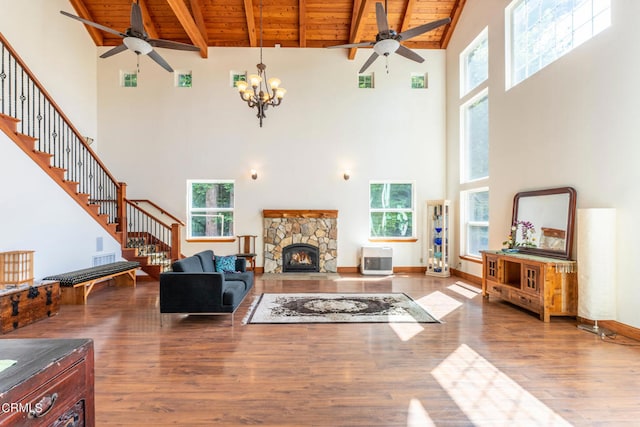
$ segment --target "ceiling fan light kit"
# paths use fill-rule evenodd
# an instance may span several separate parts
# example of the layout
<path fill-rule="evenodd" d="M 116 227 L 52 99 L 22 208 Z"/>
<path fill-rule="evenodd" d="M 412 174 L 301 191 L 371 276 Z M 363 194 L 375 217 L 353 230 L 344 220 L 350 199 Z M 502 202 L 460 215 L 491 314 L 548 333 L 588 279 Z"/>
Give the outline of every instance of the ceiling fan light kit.
<path fill-rule="evenodd" d="M 149 43 L 142 39 L 134 37 L 125 37 L 123 41 L 124 45 L 130 50 L 138 54 L 146 55 L 152 51 L 153 49 Z"/>

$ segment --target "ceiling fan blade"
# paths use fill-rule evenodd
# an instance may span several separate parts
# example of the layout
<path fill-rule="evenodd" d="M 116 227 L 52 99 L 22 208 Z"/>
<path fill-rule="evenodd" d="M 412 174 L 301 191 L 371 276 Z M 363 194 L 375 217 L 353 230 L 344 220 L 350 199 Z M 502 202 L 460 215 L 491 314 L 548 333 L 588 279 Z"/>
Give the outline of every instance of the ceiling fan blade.
<path fill-rule="evenodd" d="M 199 51 L 200 49 L 199 47 L 192 45 L 173 41 L 158 39 L 148 39 L 147 41 L 151 46 L 155 47 L 171 49 L 178 50 L 195 51 Z"/>
<path fill-rule="evenodd" d="M 406 40 L 415 37 L 432 30 L 444 25 L 448 24 L 452 21 L 450 18 L 445 18 L 440 20 L 434 21 L 402 32 L 397 35 L 396 40 Z"/>
<path fill-rule="evenodd" d="M 396 53 L 406 58 L 414 61 L 420 63 L 424 62 L 424 58 L 423 58 L 419 55 L 410 49 L 400 45 L 396 51 L 395 53 Z"/>
<path fill-rule="evenodd" d="M 170 65 L 154 50 L 153 50 L 147 54 L 149 57 L 161 66 L 166 70 L 170 72 L 174 71 Z"/>
<path fill-rule="evenodd" d="M 127 50 L 127 46 L 123 44 L 119 44 L 121 45 L 115 47 L 100 55 L 100 58 L 106 58 L 114 55 Z"/>
<path fill-rule="evenodd" d="M 64 11 L 60 11 L 60 13 L 66 16 L 84 23 L 85 24 L 99 29 L 106 32 L 122 37 L 126 37 L 126 34 L 120 32 L 110 28 L 85 19 L 69 13 Z"/>
<path fill-rule="evenodd" d="M 359 43 L 355 43 L 339 45 L 331 46 L 326 47 L 328 48 L 347 48 L 366 47 L 371 46 L 375 44 L 375 42 L 361 42 Z"/>
<path fill-rule="evenodd" d="M 386 13 L 384 9 L 383 4 L 378 2 L 376 5 L 376 21 L 379 33 L 383 33 L 388 34 L 389 32 L 389 27 Z"/>
<path fill-rule="evenodd" d="M 378 57 L 379 56 L 378 53 L 374 52 L 372 54 L 361 68 L 359 71 L 359 73 L 363 73 Z"/>
<path fill-rule="evenodd" d="M 136 34 L 143 35 L 141 36 L 146 36 L 146 33 L 144 27 L 141 9 L 137 1 L 132 4 L 130 19 L 131 30 Z"/>

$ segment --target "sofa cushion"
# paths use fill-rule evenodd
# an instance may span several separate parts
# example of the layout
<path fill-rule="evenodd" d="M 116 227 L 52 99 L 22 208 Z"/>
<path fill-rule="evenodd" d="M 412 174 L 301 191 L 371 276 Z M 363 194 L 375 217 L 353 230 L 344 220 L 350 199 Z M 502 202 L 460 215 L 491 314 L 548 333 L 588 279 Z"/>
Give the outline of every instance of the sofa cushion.
<path fill-rule="evenodd" d="M 215 267 L 217 272 L 227 273 L 228 272 L 234 272 L 236 268 L 236 256 L 232 255 L 230 256 L 215 256 Z"/>
<path fill-rule="evenodd" d="M 223 306 L 231 306 L 235 307 L 239 305 L 242 301 L 246 293 L 244 288 L 244 284 L 240 282 L 232 282 L 234 281 L 225 283 L 225 287 L 223 293 Z"/>
<path fill-rule="evenodd" d="M 215 272 L 214 259 L 214 252 L 211 250 L 205 250 L 194 255 L 200 259 L 202 266 L 204 272 Z"/>
<path fill-rule="evenodd" d="M 199 258 L 194 256 L 193 256 L 175 261 L 172 265 L 172 270 L 175 272 L 188 272 L 192 273 L 199 272 L 203 272 L 202 264 Z"/>
<path fill-rule="evenodd" d="M 224 273 L 225 281 L 230 282 L 243 282 L 244 290 L 247 291 L 252 288 L 254 279 L 254 275 L 252 271 L 246 272 L 230 272 Z"/>

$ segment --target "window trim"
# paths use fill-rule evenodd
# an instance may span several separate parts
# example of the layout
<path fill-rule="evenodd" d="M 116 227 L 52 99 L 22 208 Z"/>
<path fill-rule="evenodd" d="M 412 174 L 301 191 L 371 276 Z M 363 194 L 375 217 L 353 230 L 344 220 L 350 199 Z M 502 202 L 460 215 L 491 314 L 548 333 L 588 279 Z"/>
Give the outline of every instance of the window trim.
<path fill-rule="evenodd" d="M 490 230 L 490 221 L 468 221 L 467 216 L 468 214 L 469 194 L 473 193 L 486 192 L 490 196 L 489 186 L 482 186 L 480 187 L 475 187 L 460 190 L 460 243 L 460 257 L 463 257 L 474 260 L 479 260 L 482 256 L 471 254 L 469 253 L 468 228 L 470 226 L 486 226 L 488 231 Z"/>
<path fill-rule="evenodd" d="M 468 161 L 467 154 L 468 130 L 466 124 L 466 115 L 469 106 L 475 103 L 486 96 L 488 103 L 489 101 L 489 90 L 487 86 L 475 95 L 465 102 L 460 107 L 460 174 L 459 179 L 461 184 L 468 184 L 484 180 L 489 178 L 489 169 L 488 167 L 486 176 L 470 179 L 466 178 Z"/>
<path fill-rule="evenodd" d="M 417 242 L 417 232 L 416 228 L 417 222 L 416 185 L 415 180 L 370 180 L 368 187 L 368 240 L 372 242 Z M 411 208 L 392 208 L 388 209 L 380 208 L 371 208 L 371 184 L 411 184 Z M 371 214 L 374 212 L 411 212 L 411 226 L 412 232 L 411 236 L 402 237 L 394 236 L 371 236 L 372 225 Z"/>
<path fill-rule="evenodd" d="M 235 241 L 234 235 L 235 231 L 235 193 L 236 185 L 235 180 L 231 179 L 187 179 L 187 186 L 186 198 L 187 208 L 186 240 L 188 242 L 208 242 L 212 241 L 221 242 L 231 242 Z M 231 208 L 192 208 L 192 186 L 196 183 L 219 184 L 233 183 L 234 195 Z M 231 212 L 233 219 L 231 226 L 230 235 L 226 236 L 192 236 L 192 210 L 214 212 Z"/>
<path fill-rule="evenodd" d="M 461 99 L 473 92 L 487 82 L 489 78 L 489 58 L 487 53 L 487 76 L 483 81 L 479 82 L 473 87 L 466 88 L 466 84 L 468 79 L 468 74 L 467 59 L 470 53 L 472 53 L 485 39 L 487 42 L 487 52 L 489 48 L 488 41 L 488 25 L 479 33 L 459 55 L 460 77 L 460 84 L 459 91 Z"/>

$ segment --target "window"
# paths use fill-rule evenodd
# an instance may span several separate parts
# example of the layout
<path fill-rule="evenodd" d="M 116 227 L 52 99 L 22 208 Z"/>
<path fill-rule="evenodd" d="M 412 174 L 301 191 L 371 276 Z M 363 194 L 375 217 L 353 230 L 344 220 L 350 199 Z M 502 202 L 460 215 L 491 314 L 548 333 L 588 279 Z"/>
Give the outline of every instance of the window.
<path fill-rule="evenodd" d="M 231 71 L 231 83 L 233 88 L 237 87 L 237 82 L 242 81 L 247 81 L 247 73 L 245 72 L 240 73 L 242 72 Z"/>
<path fill-rule="evenodd" d="M 426 89 L 428 86 L 428 78 L 427 74 L 422 74 L 412 73 L 411 78 L 411 88 L 414 89 Z"/>
<path fill-rule="evenodd" d="M 414 184 L 410 182 L 395 182 L 379 181 L 377 182 L 370 182 L 369 203 L 370 219 L 370 238 L 375 239 L 414 239 L 415 221 L 415 208 Z"/>
<path fill-rule="evenodd" d="M 461 212 L 462 238 L 461 246 L 462 248 L 461 255 L 476 257 L 481 257 L 480 251 L 488 248 L 489 214 L 489 189 L 485 187 L 461 192 L 460 198 L 462 206 Z"/>
<path fill-rule="evenodd" d="M 210 239 L 232 237 L 234 233 L 234 180 L 187 180 L 188 205 L 187 210 L 188 221 L 187 228 L 187 239 Z"/>
<path fill-rule="evenodd" d="M 374 77 L 373 73 L 369 73 L 371 74 L 359 74 L 358 77 L 358 87 L 361 88 L 374 88 Z"/>
<path fill-rule="evenodd" d="M 464 183 L 481 179 L 488 177 L 489 173 L 489 122 L 488 118 L 489 112 L 488 90 L 485 89 L 461 107 L 461 135 L 462 139 L 461 150 L 461 182 Z"/>
<path fill-rule="evenodd" d="M 175 74 L 175 83 L 177 87 L 192 87 L 192 75 L 191 71 L 177 71 Z"/>
<path fill-rule="evenodd" d="M 477 87 L 488 78 L 488 30 L 486 27 L 469 45 L 460 55 L 460 64 L 461 76 L 460 81 L 461 85 L 460 90 L 460 96 L 462 97 L 470 92 Z"/>
<path fill-rule="evenodd" d="M 506 8 L 507 46 L 508 57 L 507 88 L 514 86 L 565 54 L 610 26 L 611 22 L 610 0 L 515 0 Z"/>
<path fill-rule="evenodd" d="M 122 87 L 137 87 L 137 73 L 133 72 L 125 71 L 121 71 L 121 82 L 120 82 Z"/>

